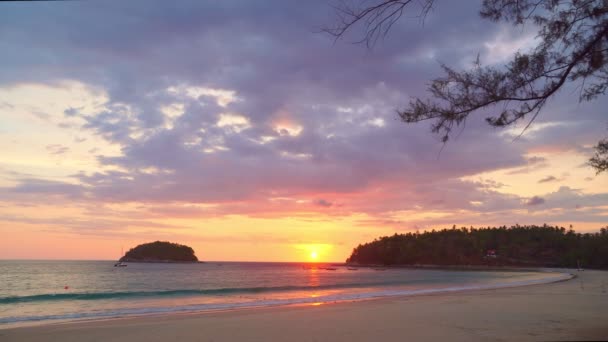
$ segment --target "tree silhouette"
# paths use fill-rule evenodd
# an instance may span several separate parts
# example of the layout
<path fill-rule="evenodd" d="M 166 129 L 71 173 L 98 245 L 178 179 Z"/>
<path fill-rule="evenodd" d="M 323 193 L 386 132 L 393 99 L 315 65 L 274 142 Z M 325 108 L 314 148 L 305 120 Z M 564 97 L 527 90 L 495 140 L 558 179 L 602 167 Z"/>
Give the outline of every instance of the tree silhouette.
<path fill-rule="evenodd" d="M 599 173 L 608 170 L 608 139 L 604 139 L 599 142 L 595 147 L 595 155 L 591 158 L 589 163 L 592 167 L 596 169 L 597 173 Z"/>
<path fill-rule="evenodd" d="M 396 234 L 392 236 L 382 237 L 371 242 L 360 245 L 353 249 L 351 256 L 347 259 L 347 263 L 395 265 L 465 265 L 575 267 L 581 262 L 584 267 L 608 269 L 608 228 L 601 228 L 599 233 L 577 233 L 571 228 L 567 230 L 563 227 L 541 226 L 524 226 L 516 225 L 511 227 L 461 228 L 444 229 L 439 231 L 434 230 L 421 233 Z"/>
<path fill-rule="evenodd" d="M 139 245 L 129 250 L 120 260 L 122 262 L 196 262 L 198 260 L 192 248 L 184 245 L 169 242 L 158 241 Z"/>
<path fill-rule="evenodd" d="M 492 21 L 510 23 L 516 26 L 532 23 L 538 26 L 538 44 L 530 53 L 516 53 L 512 60 L 504 66 L 483 66 L 478 58 L 472 70 L 458 71 L 442 64 L 445 75 L 432 81 L 428 89 L 433 99 L 413 98 L 407 108 L 398 111 L 400 118 L 408 124 L 428 120 L 432 121 L 432 132 L 439 134 L 442 141 L 447 142 L 452 131 L 457 127 L 463 125 L 470 114 L 482 110 L 492 110 L 494 114 L 485 119 L 493 127 L 505 127 L 528 117 L 528 122 L 524 132 L 538 115 L 549 99 L 566 84 L 576 82 L 580 88 L 579 101 L 588 101 L 605 94 L 608 83 L 608 0 L 571 0 L 566 2 L 554 0 L 483 0 L 479 16 Z M 356 1 L 343 1 L 336 5 L 337 24 L 323 30 L 338 39 L 355 26 L 362 25 L 365 31 L 364 37 L 359 41 L 370 47 L 380 38 L 386 35 L 407 9 L 417 5 L 419 17 L 423 19 L 434 5 L 435 0 L 380 0 L 362 2 L 364 6 L 358 6 Z M 607 143 L 605 139 L 596 146 L 596 153 L 589 163 L 599 173 L 606 170 L 608 162 Z"/>

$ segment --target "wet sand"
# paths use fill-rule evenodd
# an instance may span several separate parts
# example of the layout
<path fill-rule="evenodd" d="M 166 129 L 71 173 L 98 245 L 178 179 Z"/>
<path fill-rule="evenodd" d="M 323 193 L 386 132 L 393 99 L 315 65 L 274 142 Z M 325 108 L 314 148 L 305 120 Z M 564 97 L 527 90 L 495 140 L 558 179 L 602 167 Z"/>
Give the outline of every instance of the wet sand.
<path fill-rule="evenodd" d="M 386 341 L 471 341 L 608 340 L 608 271 L 588 271 L 575 272 L 577 278 L 556 283 L 490 290 L 482 290 L 331 304 L 250 309 L 194 314 L 177 314 L 17 328 L 0 330 L 0 341 L 60 341 L 64 342 L 83 341 L 147 342 L 152 341 Z"/>

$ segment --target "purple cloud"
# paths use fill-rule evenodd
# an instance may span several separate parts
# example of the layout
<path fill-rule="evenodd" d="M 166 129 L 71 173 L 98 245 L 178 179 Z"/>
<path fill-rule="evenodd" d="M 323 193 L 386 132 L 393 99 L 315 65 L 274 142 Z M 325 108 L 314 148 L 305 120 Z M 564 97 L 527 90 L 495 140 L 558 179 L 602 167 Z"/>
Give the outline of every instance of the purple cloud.
<path fill-rule="evenodd" d="M 314 202 L 316 203 L 316 204 L 323 207 L 330 207 L 334 204 L 333 203 L 324 199 L 320 199 Z"/>
<path fill-rule="evenodd" d="M 542 183 L 553 182 L 559 180 L 554 176 L 548 176 L 539 180 L 538 183 Z"/>
<path fill-rule="evenodd" d="M 76 174 L 72 183 L 48 182 L 26 176 L 8 191 L 13 196 L 38 193 L 58 195 L 74 200 L 115 203 L 136 202 L 151 206 L 169 202 L 177 206 L 162 213 L 158 208 L 150 211 L 160 215 L 213 215 L 234 214 L 263 215 L 333 206 L 330 214 L 345 215 L 355 212 L 376 215 L 402 210 L 465 210 L 481 215 L 498 215 L 526 204 L 572 208 L 574 202 L 596 207 L 606 195 L 588 195 L 571 188 L 529 199 L 496 191 L 505 184 L 464 181 L 468 176 L 504 169 L 511 175 L 533 172 L 548 167 L 548 160 L 529 152 L 555 149 L 588 153 L 584 148 L 602 136 L 606 101 L 574 107 L 566 89 L 538 120 L 539 125 L 555 119 L 562 123 L 534 131 L 513 142 L 512 136 L 488 128 L 481 115 L 471 117 L 465 130 L 444 148 L 425 123 L 411 127 L 398 121 L 395 110 L 407 104 L 410 95 L 424 95 L 424 83 L 440 74 L 439 61 L 459 68 L 479 54 L 488 55 L 486 44 L 507 28 L 477 19 L 478 2 L 440 3 L 423 28 L 417 21 L 403 19 L 391 34 L 372 51 L 347 42 L 358 33 L 336 43 L 316 30 L 329 22 L 327 1 L 288 2 L 280 1 L 228 2 L 181 1 L 178 7 L 163 1 L 27 3 L 1 4 L 0 30 L 5 52 L 0 58 L 7 69 L 0 76 L 0 85 L 7 86 L 27 82 L 48 84 L 70 78 L 107 94 L 109 100 L 99 110 L 84 113 L 80 108 L 67 107 L 63 116 L 79 123 L 82 133 L 95 135 L 115 147 L 119 153 L 104 155 L 94 148 L 89 151 L 97 156 L 98 170 Z M 172 87 L 224 90 L 235 93 L 236 100 L 222 104 L 211 92 L 189 96 L 186 91 L 168 91 Z M 217 124 L 225 114 L 242 117 L 246 124 L 221 126 Z M 212 210 L 178 209 L 184 203 L 221 204 Z M 65 145 L 48 149 L 55 154 L 67 152 Z M 174 114 L 168 115 L 165 109 L 177 104 Z M 525 33 L 513 31 L 508 34 L 516 38 Z M 557 180 L 551 175 L 538 183 Z"/>
<path fill-rule="evenodd" d="M 540 205 L 545 203 L 545 199 L 538 196 L 533 196 L 533 197 L 529 199 L 526 203 L 526 205 L 531 206 L 535 206 Z"/>

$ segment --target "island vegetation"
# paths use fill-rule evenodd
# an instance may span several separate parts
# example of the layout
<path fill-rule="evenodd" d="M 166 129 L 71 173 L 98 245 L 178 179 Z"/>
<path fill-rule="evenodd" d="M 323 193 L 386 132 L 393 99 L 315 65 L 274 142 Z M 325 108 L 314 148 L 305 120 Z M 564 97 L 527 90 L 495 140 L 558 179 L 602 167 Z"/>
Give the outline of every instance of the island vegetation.
<path fill-rule="evenodd" d="M 157 241 L 143 244 L 129 250 L 120 260 L 122 262 L 168 262 L 172 263 L 195 262 L 199 262 L 192 248 L 184 245 L 169 242 Z"/>
<path fill-rule="evenodd" d="M 466 265 L 507 266 L 579 267 L 608 269 L 608 227 L 600 229 L 598 233 L 576 233 L 572 228 L 554 227 L 546 225 L 540 226 L 523 226 L 517 225 L 511 227 L 457 228 L 410 233 L 382 237 L 371 242 L 360 245 L 354 249 L 346 263 L 364 265 L 449 265 L 462 266 Z"/>

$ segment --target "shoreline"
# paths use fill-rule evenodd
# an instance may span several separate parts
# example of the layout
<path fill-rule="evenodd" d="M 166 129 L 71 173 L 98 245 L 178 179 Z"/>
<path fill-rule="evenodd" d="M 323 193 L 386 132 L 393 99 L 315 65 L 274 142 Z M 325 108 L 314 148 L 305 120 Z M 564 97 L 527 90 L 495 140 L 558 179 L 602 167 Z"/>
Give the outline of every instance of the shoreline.
<path fill-rule="evenodd" d="M 543 272 L 548 271 L 555 272 L 576 271 L 576 269 L 572 268 L 549 266 L 513 266 L 507 265 L 503 266 L 497 265 L 445 265 L 423 264 L 416 264 L 412 265 L 406 264 L 385 265 L 379 264 L 352 264 L 346 263 L 338 264 L 336 263 L 331 266 L 337 266 L 357 268 L 373 268 L 396 269 L 434 270 L 455 271 L 497 271 L 520 272 Z M 608 269 L 599 269 L 589 268 L 589 270 L 600 271 L 608 271 Z"/>
<path fill-rule="evenodd" d="M 542 285 L 571 280 L 577 277 L 569 270 L 556 270 L 539 269 L 535 270 L 512 270 L 516 271 L 532 271 L 539 274 L 546 273 L 544 277 L 500 283 L 480 285 L 466 285 L 462 286 L 420 289 L 380 289 L 375 292 L 355 293 L 338 298 L 330 296 L 307 298 L 291 301 L 277 301 L 266 304 L 259 304 L 241 303 L 244 305 L 224 306 L 213 308 L 180 307 L 170 308 L 159 308 L 155 311 L 131 314 L 125 313 L 121 315 L 74 318 L 65 318 L 26 321 L 4 324 L 0 324 L 0 331 L 14 329 L 76 324 L 101 322 L 105 321 L 161 317 L 179 315 L 202 315 L 220 312 L 234 312 L 242 310 L 257 310 L 306 306 L 331 305 L 347 303 L 388 300 L 399 298 L 410 298 L 414 297 L 465 293 L 469 292 L 494 290 Z"/>
<path fill-rule="evenodd" d="M 64 342 L 77 341 L 100 341 L 131 342 L 179 340 L 212 341 L 360 341 L 446 340 L 457 341 L 486 340 L 522 340 L 527 341 L 550 340 L 608 340 L 608 328 L 604 319 L 608 314 L 608 271 L 584 271 L 568 281 L 507 288 L 469 291 L 401 297 L 389 297 L 372 300 L 314 305 L 288 306 L 165 315 L 111 319 L 18 328 L 0 330 L 0 340 L 29 342 L 59 340 Z"/>

